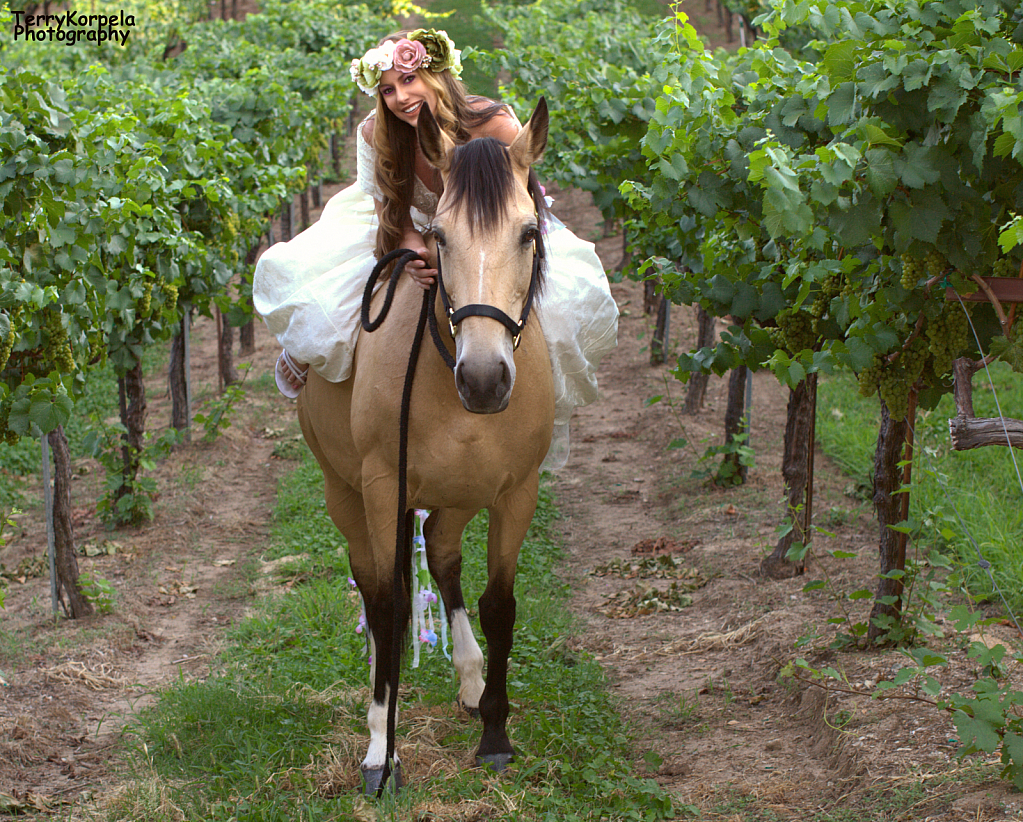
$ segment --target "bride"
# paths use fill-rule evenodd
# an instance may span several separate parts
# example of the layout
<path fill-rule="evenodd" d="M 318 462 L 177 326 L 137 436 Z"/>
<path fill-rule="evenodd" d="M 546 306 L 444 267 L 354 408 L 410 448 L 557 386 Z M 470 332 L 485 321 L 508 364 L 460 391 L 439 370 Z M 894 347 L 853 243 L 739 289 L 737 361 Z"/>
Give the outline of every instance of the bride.
<path fill-rule="evenodd" d="M 310 366 L 330 382 L 348 379 L 359 330 L 362 292 L 376 260 L 396 248 L 409 248 L 423 256 L 405 268 L 420 286 L 428 289 L 437 273 L 422 233 L 434 216 L 442 186 L 439 174 L 427 162 L 418 144 L 416 127 L 423 104 L 428 105 L 439 125 L 458 144 L 489 135 L 509 145 L 521 127 L 511 108 L 486 98 L 468 95 L 461 81 L 460 54 L 444 31 L 419 29 L 390 35 L 351 65 L 351 76 L 361 90 L 376 99 L 376 108 L 357 129 L 357 182 L 329 199 L 318 222 L 288 242 L 274 244 L 257 262 L 253 286 L 254 307 L 284 348 L 275 368 L 276 383 L 284 395 L 295 398 L 304 385 Z M 543 468 L 559 469 L 568 457 L 568 424 L 574 408 L 597 399 L 596 369 L 602 357 L 616 345 L 618 311 L 593 245 L 578 238 L 553 216 L 544 227 L 549 251 L 548 283 L 537 312 L 550 354 L 556 398 L 554 439 Z"/>

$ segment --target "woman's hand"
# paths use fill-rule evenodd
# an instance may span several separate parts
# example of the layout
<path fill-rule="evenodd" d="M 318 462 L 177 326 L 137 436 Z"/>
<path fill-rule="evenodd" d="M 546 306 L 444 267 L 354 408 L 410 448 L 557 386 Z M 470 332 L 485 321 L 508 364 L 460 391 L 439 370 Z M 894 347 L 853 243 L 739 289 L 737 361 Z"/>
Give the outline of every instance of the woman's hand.
<path fill-rule="evenodd" d="M 405 234 L 403 247 L 416 252 L 424 259 L 412 259 L 406 266 L 406 270 L 416 283 L 424 290 L 428 290 L 437 274 L 432 250 L 428 248 L 420 232 L 413 230 L 408 230 Z"/>

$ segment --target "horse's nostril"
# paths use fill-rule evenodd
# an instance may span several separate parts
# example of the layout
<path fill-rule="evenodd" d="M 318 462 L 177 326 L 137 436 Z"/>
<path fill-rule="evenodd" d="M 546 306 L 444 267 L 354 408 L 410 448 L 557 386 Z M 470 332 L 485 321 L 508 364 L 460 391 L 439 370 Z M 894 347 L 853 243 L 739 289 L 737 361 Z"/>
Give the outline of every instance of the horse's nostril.
<path fill-rule="evenodd" d="M 480 413 L 488 413 L 503 410 L 507 404 L 512 385 L 512 373 L 507 363 L 502 359 L 486 363 L 481 363 L 465 360 L 458 363 L 455 370 L 456 388 L 467 410 Z"/>

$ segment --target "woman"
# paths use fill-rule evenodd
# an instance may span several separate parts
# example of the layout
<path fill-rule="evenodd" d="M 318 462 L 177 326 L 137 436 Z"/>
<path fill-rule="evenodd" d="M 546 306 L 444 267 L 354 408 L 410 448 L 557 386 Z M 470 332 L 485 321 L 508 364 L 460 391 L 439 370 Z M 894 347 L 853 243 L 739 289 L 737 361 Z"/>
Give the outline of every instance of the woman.
<path fill-rule="evenodd" d="M 424 103 L 456 144 L 487 135 L 509 144 L 522 126 L 508 107 L 485 98 L 468 96 L 460 80 L 460 53 L 443 31 L 421 29 L 389 36 L 351 65 L 351 76 L 360 89 L 376 99 L 376 110 L 358 127 L 358 182 L 334 196 L 326 205 L 319 221 L 291 241 L 274 245 L 259 259 L 254 276 L 253 296 L 255 308 L 284 347 L 276 368 L 277 385 L 287 397 L 298 396 L 310 366 L 331 382 L 348 378 L 359 328 L 362 290 L 376 260 L 393 249 L 410 248 L 424 257 L 405 266 L 418 285 L 428 289 L 437 273 L 421 233 L 433 217 L 442 187 L 439 174 L 427 163 L 418 145 L 416 127 Z M 579 240 L 554 218 L 546 226 L 549 254 L 549 285 L 537 312 L 550 350 L 556 397 L 555 440 L 544 467 L 560 467 L 567 458 L 567 427 L 574 407 L 592 402 L 597 396 L 595 372 L 600 359 L 616 344 L 618 312 L 592 244 Z"/>

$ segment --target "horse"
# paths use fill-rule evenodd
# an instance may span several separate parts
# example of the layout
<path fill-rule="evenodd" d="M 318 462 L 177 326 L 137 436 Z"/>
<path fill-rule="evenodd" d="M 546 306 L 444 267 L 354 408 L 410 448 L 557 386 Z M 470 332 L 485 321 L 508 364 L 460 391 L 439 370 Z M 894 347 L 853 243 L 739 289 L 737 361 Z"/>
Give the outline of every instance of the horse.
<path fill-rule="evenodd" d="M 379 793 L 391 775 L 396 789 L 402 780 L 397 754 L 391 762 L 394 720 L 387 703 L 396 703 L 398 645 L 410 616 L 408 563 L 403 563 L 395 586 L 399 504 L 409 522 L 413 508 L 430 510 L 423 528 L 429 569 L 446 606 L 453 640 L 452 661 L 459 678 L 458 704 L 483 721 L 475 763 L 502 771 L 515 755 L 506 727 L 508 713 L 507 674 L 516 609 L 514 583 L 518 556 L 537 504 L 540 468 L 551 443 L 554 413 L 554 392 L 547 346 L 538 321 L 524 322 L 535 294 L 543 293 L 542 199 L 532 166 L 543 157 L 550 119 L 543 98 L 509 147 L 488 136 L 455 146 L 424 105 L 416 128 L 422 151 L 443 180 L 443 193 L 426 239 L 438 258 L 437 288 L 446 299 L 430 308 L 438 321 L 439 339 L 454 362 L 453 372 L 433 346 L 423 346 L 417 358 L 408 413 L 406 500 L 399 501 L 399 431 L 403 378 L 424 293 L 407 275 L 397 279 L 388 321 L 372 333 L 360 334 L 350 379 L 333 384 L 311 371 L 297 404 L 302 434 L 323 471 L 328 514 L 348 542 L 350 567 L 364 600 L 369 634 L 372 694 L 367 714 L 370 741 L 361 768 L 366 794 Z M 465 526 L 481 509 L 489 510 L 486 586 L 477 606 L 488 649 L 486 681 L 483 654 L 472 632 L 461 587 L 461 539 Z M 375 311 L 381 299 L 382 288 L 372 300 Z"/>

